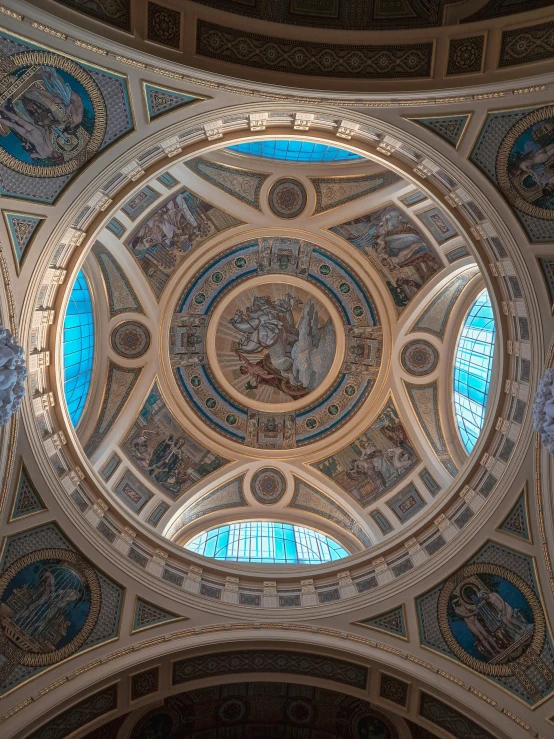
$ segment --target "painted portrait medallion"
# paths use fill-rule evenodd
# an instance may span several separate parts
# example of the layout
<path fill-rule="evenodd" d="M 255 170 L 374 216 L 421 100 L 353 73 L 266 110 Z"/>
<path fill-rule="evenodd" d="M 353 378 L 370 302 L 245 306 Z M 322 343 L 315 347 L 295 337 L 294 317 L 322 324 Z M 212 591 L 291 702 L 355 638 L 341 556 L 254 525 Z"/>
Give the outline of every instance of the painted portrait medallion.
<path fill-rule="evenodd" d="M 329 312 L 316 295 L 306 289 L 280 280 L 245 288 L 228 303 L 219 319 L 216 330 L 216 361 L 226 382 L 247 400 L 254 400 L 266 404 L 281 404 L 302 400 L 318 389 L 329 373 L 335 357 L 336 347 L 336 332 Z"/>
<path fill-rule="evenodd" d="M 541 219 L 554 220 L 554 106 L 546 106 L 528 114 L 512 127 L 505 137 L 499 149 L 497 160 L 497 178 L 503 193 L 512 206 L 531 216 Z"/>
<path fill-rule="evenodd" d="M 497 677 L 508 676 L 518 672 L 517 662 L 527 663 L 541 653 L 545 639 L 545 619 L 538 599 L 531 587 L 517 574 L 501 566 L 490 564 L 472 564 L 463 568 L 447 581 L 441 591 L 438 604 L 439 625 L 442 635 L 451 651 L 465 664 L 481 673 Z"/>
<path fill-rule="evenodd" d="M 4 57 L 5 64 L 0 82 L 0 163 L 22 174 L 38 177 L 49 178 L 67 175 L 81 168 L 98 150 L 104 138 L 107 123 L 105 104 L 96 82 L 86 70 L 71 59 L 43 51 L 32 51 Z"/>
<path fill-rule="evenodd" d="M 96 572 L 88 562 L 74 552 L 61 549 L 47 549 L 34 552 L 18 559 L 6 569 L 0 578 L 0 627 L 3 639 L 0 649 L 0 685 L 20 665 L 39 667 L 51 665 L 68 657 L 81 648 L 91 634 L 98 619 L 100 610 L 100 584 Z"/>

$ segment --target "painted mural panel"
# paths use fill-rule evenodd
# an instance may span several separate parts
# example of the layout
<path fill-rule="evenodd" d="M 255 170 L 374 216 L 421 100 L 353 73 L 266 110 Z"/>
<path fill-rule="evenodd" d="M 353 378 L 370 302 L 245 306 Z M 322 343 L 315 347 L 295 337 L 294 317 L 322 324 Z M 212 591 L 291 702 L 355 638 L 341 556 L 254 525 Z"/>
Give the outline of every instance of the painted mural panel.
<path fill-rule="evenodd" d="M 137 419 L 123 443 L 122 448 L 128 457 L 160 490 L 174 499 L 211 473 L 229 463 L 228 460 L 217 455 L 192 438 L 175 419 L 169 410 L 156 384 L 155 384 L 149 394 Z"/>
<path fill-rule="evenodd" d="M 431 277 L 443 267 L 435 251 L 411 220 L 393 204 L 383 208 L 366 214 L 348 222 L 332 227 L 331 231 L 346 240 L 365 254 L 378 269 L 390 292 L 398 313 L 402 312 L 411 299 Z"/>
<path fill-rule="evenodd" d="M 3 73 L 0 82 L 0 190 L 3 194 L 26 199 L 52 203 L 64 187 L 98 152 L 133 128 L 133 124 L 125 78 L 109 71 L 77 61 L 5 32 L 0 32 L 0 61 Z"/>
<path fill-rule="evenodd" d="M 399 482 L 412 470 L 419 460 L 392 400 L 390 400 L 366 432 L 353 442 L 333 455 L 310 465 L 331 479 L 340 487 L 347 492 L 359 503 L 366 506 L 381 497 Z"/>
<path fill-rule="evenodd" d="M 329 313 L 315 295 L 307 290 L 281 281 L 277 281 L 242 291 L 228 304 L 218 323 L 216 344 L 218 363 L 226 380 L 239 392 L 247 398 L 270 404 L 279 404 L 301 399 L 316 389 L 327 376 L 334 360 L 336 349 L 336 333 Z"/>
<path fill-rule="evenodd" d="M 533 559 L 493 542 L 488 542 L 472 559 L 445 581 L 417 599 L 417 606 L 422 644 L 442 653 L 500 684 L 530 705 L 534 705 L 552 692 L 554 684 L 553 647 L 540 596 Z"/>
<path fill-rule="evenodd" d="M 178 266 L 189 252 L 217 234 L 230 228 L 242 225 L 242 221 L 212 205 L 186 189 L 173 196 L 152 212 L 137 228 L 132 231 L 125 242 L 140 264 L 155 295 L 159 299 L 165 286 Z"/>
<path fill-rule="evenodd" d="M 0 695 L 46 668 L 68 658 L 82 649 L 86 649 L 115 637 L 118 629 L 123 589 L 107 578 L 73 548 L 54 523 L 28 530 L 7 538 L 3 553 L 0 571 Z"/>

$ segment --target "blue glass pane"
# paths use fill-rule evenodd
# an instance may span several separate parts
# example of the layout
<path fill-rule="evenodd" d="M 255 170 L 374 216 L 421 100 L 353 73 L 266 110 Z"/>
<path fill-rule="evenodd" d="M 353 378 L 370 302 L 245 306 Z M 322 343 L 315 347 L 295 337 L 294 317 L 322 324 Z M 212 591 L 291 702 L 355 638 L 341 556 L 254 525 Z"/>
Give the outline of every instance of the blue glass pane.
<path fill-rule="evenodd" d="M 263 140 L 234 145 L 227 148 L 231 151 L 253 156 L 285 161 L 307 163 L 352 161 L 364 159 L 362 156 L 341 148 L 307 141 L 295 140 Z"/>
<path fill-rule="evenodd" d="M 256 521 L 230 524 L 211 529 L 197 536 L 185 546 L 188 550 L 205 556 L 227 561 L 278 564 L 319 564 L 340 559 L 349 556 L 348 552 L 334 540 L 312 529 L 296 525 L 270 521 Z"/>
<path fill-rule="evenodd" d="M 495 334 L 495 322 L 488 291 L 484 290 L 478 297 L 472 306 L 466 318 L 457 347 L 454 365 L 454 407 L 456 420 L 459 432 L 467 451 L 471 453 L 483 428 L 493 363 Z"/>
<path fill-rule="evenodd" d="M 84 274 L 80 270 L 73 286 L 64 320 L 63 341 L 63 354 L 64 388 L 65 398 L 72 425 L 76 427 L 81 417 L 86 401 L 90 386 L 93 365 L 94 345 L 94 323 L 91 296 Z"/>

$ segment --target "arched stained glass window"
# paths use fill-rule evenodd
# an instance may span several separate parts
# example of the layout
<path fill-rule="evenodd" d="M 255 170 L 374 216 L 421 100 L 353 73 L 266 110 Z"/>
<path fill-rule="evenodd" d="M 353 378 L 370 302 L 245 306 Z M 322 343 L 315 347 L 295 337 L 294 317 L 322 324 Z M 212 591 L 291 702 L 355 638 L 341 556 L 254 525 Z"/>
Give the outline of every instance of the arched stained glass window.
<path fill-rule="evenodd" d="M 454 365 L 454 406 L 456 421 L 461 438 L 468 453 L 472 451 L 481 432 L 484 422 L 492 370 L 495 338 L 495 327 L 494 316 L 488 292 L 484 290 L 474 302 L 466 318 L 457 347 Z"/>
<path fill-rule="evenodd" d="M 353 161 L 365 158 L 343 148 L 308 141 L 296 140 L 260 140 L 229 146 L 229 150 L 241 154 L 290 162 L 307 163 Z"/>
<path fill-rule="evenodd" d="M 197 536 L 186 545 L 186 549 L 205 556 L 227 561 L 269 564 L 319 564 L 340 559 L 349 556 L 348 552 L 334 540 L 312 529 L 301 526 L 271 521 L 255 521 L 229 524 L 208 530 Z"/>
<path fill-rule="evenodd" d="M 84 409 L 90 386 L 92 374 L 94 345 L 94 322 L 91 295 L 84 273 L 80 270 L 74 283 L 64 319 L 63 340 L 63 356 L 64 390 L 65 398 L 71 421 L 75 428 L 78 424 Z"/>

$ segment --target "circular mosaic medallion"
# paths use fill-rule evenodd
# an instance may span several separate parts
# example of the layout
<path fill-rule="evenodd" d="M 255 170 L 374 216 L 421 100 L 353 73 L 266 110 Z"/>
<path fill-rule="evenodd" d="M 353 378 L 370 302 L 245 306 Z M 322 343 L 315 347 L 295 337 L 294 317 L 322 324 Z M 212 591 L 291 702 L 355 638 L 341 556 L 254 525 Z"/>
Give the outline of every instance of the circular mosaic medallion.
<path fill-rule="evenodd" d="M 52 178 L 67 175 L 81 168 L 98 150 L 104 138 L 107 120 L 104 99 L 93 77 L 82 67 L 67 57 L 44 51 L 34 51 L 10 55 L 9 60 L 10 68 L 6 75 L 7 84 L 0 117 L 0 162 L 21 174 L 34 177 Z"/>
<path fill-rule="evenodd" d="M 550 105 L 536 110 L 523 117 L 509 130 L 502 142 L 497 156 L 496 167 L 497 178 L 503 193 L 512 206 L 528 215 L 541 219 L 554 220 L 554 175 L 551 168 L 551 163 L 554 152 L 554 106 Z"/>
<path fill-rule="evenodd" d="M 264 505 L 271 505 L 276 503 L 281 500 L 286 491 L 286 480 L 283 474 L 279 470 L 272 468 L 264 468 L 257 471 L 254 475 L 251 482 L 251 489 L 253 497 L 260 503 Z"/>
<path fill-rule="evenodd" d="M 474 670 L 493 677 L 507 677 L 527 669 L 538 660 L 543 648 L 546 636 L 546 627 L 544 614 L 536 594 L 523 578 L 504 567 L 492 564 L 476 563 L 464 567 L 444 584 L 438 598 L 437 610 L 440 630 L 449 649 L 462 662 Z"/>
<path fill-rule="evenodd" d="M 336 350 L 336 333 L 332 319 L 327 309 L 306 282 L 306 289 L 277 278 L 264 283 L 245 288 L 229 300 L 218 319 L 215 334 L 215 350 L 211 359 L 217 364 L 224 379 L 242 399 L 270 405 L 302 401 L 324 382 L 334 362 Z"/>
<path fill-rule="evenodd" d="M 134 359 L 143 356 L 149 349 L 151 338 L 149 330 L 141 323 L 134 321 L 126 321 L 115 327 L 111 334 L 111 345 L 114 351 L 119 355 L 128 359 Z"/>
<path fill-rule="evenodd" d="M 404 369 L 410 374 L 416 376 L 423 376 L 429 374 L 436 368 L 439 358 L 438 352 L 432 344 L 424 340 L 417 340 L 409 343 L 404 346 L 401 355 L 401 362 Z"/>
<path fill-rule="evenodd" d="M 268 200 L 270 208 L 274 214 L 280 218 L 289 219 L 298 217 L 304 210 L 306 206 L 307 198 L 306 191 L 302 183 L 291 178 L 283 178 L 276 181 L 269 191 Z"/>
<path fill-rule="evenodd" d="M 8 567 L 0 578 L 0 608 L 2 612 L 1 628 L 3 639 L 15 649 L 13 669 L 19 664 L 34 667 L 48 666 L 67 658 L 83 646 L 95 627 L 100 611 L 100 584 L 96 572 L 88 562 L 74 552 L 60 549 L 45 549 L 23 556 Z"/>

